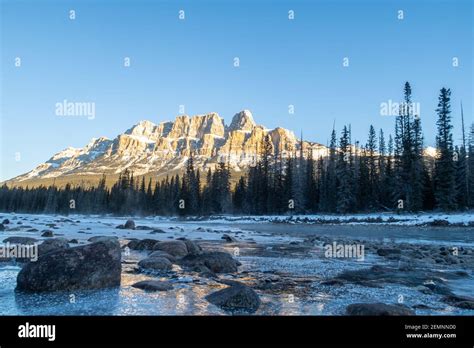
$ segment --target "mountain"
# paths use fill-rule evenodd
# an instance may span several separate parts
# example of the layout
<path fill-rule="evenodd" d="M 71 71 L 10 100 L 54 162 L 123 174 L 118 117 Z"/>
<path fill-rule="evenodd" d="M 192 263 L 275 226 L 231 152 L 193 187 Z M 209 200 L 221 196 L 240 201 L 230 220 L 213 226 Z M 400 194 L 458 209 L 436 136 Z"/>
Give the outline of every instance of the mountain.
<path fill-rule="evenodd" d="M 192 116 L 183 115 L 178 117 L 172 122 L 168 121 L 157 124 L 149 121 L 141 121 L 114 139 L 103 137 L 93 139 L 81 149 L 69 147 L 55 155 L 29 172 L 6 181 L 10 184 L 23 186 L 54 183 L 96 182 L 104 173 L 110 178 L 115 178 L 121 172 L 128 168 L 136 175 L 151 175 L 156 178 L 177 173 L 184 169 L 188 158 L 193 155 L 196 167 L 202 170 L 213 169 L 219 162 L 226 161 L 234 172 L 241 172 L 254 162 L 264 137 L 268 134 L 271 139 L 275 155 L 280 155 L 284 158 L 300 149 L 301 143 L 292 132 L 283 128 L 268 129 L 256 124 L 250 111 L 244 110 L 234 115 L 230 125 L 226 126 L 223 119 L 216 113 Z M 307 156 L 311 147 L 315 158 L 327 154 L 327 148 L 321 144 L 303 141 L 303 152 Z"/>

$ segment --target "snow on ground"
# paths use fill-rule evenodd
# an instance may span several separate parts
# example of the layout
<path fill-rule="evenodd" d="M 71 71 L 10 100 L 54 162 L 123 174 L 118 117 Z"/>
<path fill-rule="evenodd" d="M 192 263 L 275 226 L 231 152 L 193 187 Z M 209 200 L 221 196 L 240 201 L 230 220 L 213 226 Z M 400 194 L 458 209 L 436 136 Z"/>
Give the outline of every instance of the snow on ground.
<path fill-rule="evenodd" d="M 158 217 L 126 217 L 71 215 L 67 216 L 53 215 L 19 214 L 0 214 L 0 221 L 6 218 L 10 220 L 5 231 L 0 232 L 0 242 L 8 236 L 22 236 L 43 239 L 40 234 L 45 230 L 53 230 L 55 236 L 64 236 L 70 239 L 86 239 L 98 235 L 115 236 L 122 239 L 129 239 L 133 238 L 142 239 L 148 238 L 158 240 L 177 239 L 182 237 L 195 240 L 220 240 L 224 233 L 239 240 L 267 244 L 296 241 L 300 242 L 301 238 L 286 236 L 274 236 L 270 234 L 262 234 L 255 231 L 227 226 L 217 226 L 207 225 L 197 222 L 180 223 L 177 219 Z M 134 230 L 115 228 L 131 218 L 138 228 Z M 148 229 L 140 229 L 141 225 Z M 54 223 L 55 227 L 47 226 Z M 28 231 L 36 228 L 37 231 Z"/>
<path fill-rule="evenodd" d="M 353 224 L 386 224 L 408 226 L 417 226 L 431 224 L 435 224 L 441 221 L 445 221 L 450 224 L 469 226 L 474 226 L 474 211 L 448 214 L 442 213 L 399 214 L 393 213 L 349 214 L 351 215 L 332 215 L 328 214 L 314 215 L 267 215 L 257 216 L 253 215 L 233 216 L 222 215 L 209 217 L 208 220 L 221 223 L 231 222 L 248 223 L 265 223 L 269 222 L 294 224 L 299 223 L 319 223 L 338 224 L 342 223 Z M 197 218 L 195 219 L 203 220 L 203 218 Z"/>

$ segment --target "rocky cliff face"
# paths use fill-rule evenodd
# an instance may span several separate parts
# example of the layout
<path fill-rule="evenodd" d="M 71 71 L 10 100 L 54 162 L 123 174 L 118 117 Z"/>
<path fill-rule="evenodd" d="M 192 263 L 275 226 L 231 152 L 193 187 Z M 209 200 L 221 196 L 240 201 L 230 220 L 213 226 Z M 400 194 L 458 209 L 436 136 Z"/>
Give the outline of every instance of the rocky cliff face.
<path fill-rule="evenodd" d="M 149 121 L 142 121 L 112 140 L 104 137 L 94 139 L 82 149 L 68 148 L 56 154 L 47 161 L 29 172 L 12 179 L 10 182 L 19 182 L 36 179 L 78 175 L 82 176 L 108 174 L 117 174 L 128 168 L 136 175 L 152 174 L 163 175 L 171 171 L 175 172 L 184 168 L 188 158 L 192 153 L 197 167 L 203 170 L 212 169 L 220 162 L 224 161 L 230 165 L 233 170 L 240 171 L 255 162 L 262 150 L 262 141 L 266 135 L 270 135 L 274 154 L 284 158 L 300 150 L 301 143 L 291 131 L 282 128 L 268 129 L 256 124 L 250 111 L 244 110 L 234 116 L 230 126 L 226 126 L 222 118 L 216 113 L 192 116 L 178 116 L 174 122 L 166 122 L 155 124 Z M 327 154 L 327 147 L 316 143 L 303 142 L 303 152 L 307 156 L 311 147 L 314 158 Z"/>

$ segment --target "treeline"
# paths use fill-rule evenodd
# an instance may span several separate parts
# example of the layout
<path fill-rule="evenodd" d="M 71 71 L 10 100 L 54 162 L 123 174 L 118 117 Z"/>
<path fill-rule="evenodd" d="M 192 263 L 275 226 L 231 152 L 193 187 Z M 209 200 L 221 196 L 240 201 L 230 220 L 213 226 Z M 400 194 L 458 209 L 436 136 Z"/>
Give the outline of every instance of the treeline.
<path fill-rule="evenodd" d="M 424 154 L 422 126 L 420 117 L 414 113 L 411 88 L 408 82 L 404 85 L 404 99 L 395 118 L 395 132 L 386 139 L 384 131 L 377 131 L 370 125 L 367 142 L 363 144 L 351 140 L 351 126 L 344 126 L 339 136 L 333 128 L 327 154 L 314 156 L 311 148 L 304 148 L 302 139 L 298 150 L 288 157 L 276 152 L 269 136 L 263 138 L 257 162 L 231 187 L 231 173 L 228 163 L 220 163 L 215 170 L 203 172 L 195 168 L 193 156 L 189 157 L 185 172 L 154 183 L 151 178 L 138 178 L 126 169 L 111 188 L 106 187 L 105 175 L 96 187 L 87 188 L 68 185 L 61 190 L 54 186 L 34 188 L 8 187 L 4 185 L 0 190 L 0 210 L 35 213 L 111 213 L 121 215 L 137 214 L 148 215 L 202 215 L 232 213 L 236 214 L 339 213 L 386 211 L 403 211 L 412 212 L 433 210 L 450 211 L 474 208 L 474 123 L 470 128 L 469 135 L 466 139 L 463 120 L 462 143 L 455 146 L 453 139 L 450 98 L 451 90 L 441 89 L 436 110 L 437 116 L 436 154 L 434 158 Z"/>

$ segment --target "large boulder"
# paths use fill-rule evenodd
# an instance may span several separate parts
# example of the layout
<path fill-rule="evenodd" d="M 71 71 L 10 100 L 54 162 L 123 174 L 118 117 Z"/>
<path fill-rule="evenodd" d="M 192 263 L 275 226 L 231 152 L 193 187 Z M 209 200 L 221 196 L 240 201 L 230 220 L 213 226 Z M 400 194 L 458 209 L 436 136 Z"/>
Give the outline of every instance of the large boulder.
<path fill-rule="evenodd" d="M 191 240 L 187 239 L 182 239 L 182 240 L 186 245 L 187 250 L 188 254 L 195 255 L 200 254 L 202 251 L 202 249 L 198 244 Z"/>
<path fill-rule="evenodd" d="M 119 286 L 121 278 L 121 251 L 119 242 L 115 239 L 110 238 L 82 246 L 53 251 L 40 255 L 37 261 L 26 264 L 17 276 L 17 290 L 38 292 L 47 291 L 95 289 Z"/>
<path fill-rule="evenodd" d="M 138 265 L 142 270 L 147 271 L 152 271 L 152 272 L 156 271 L 160 272 L 164 271 L 168 271 L 172 269 L 172 263 L 167 259 L 163 257 L 150 257 L 142 260 L 138 263 Z"/>
<path fill-rule="evenodd" d="M 261 303 L 259 297 L 254 290 L 240 283 L 235 283 L 227 288 L 218 291 L 206 296 L 206 300 L 215 305 L 229 312 L 236 312 L 253 313 L 257 311 Z"/>
<path fill-rule="evenodd" d="M 171 262 L 175 262 L 176 260 L 177 259 L 173 256 L 169 254 L 164 251 L 160 250 L 154 250 L 156 251 L 152 251 L 148 256 L 148 258 L 162 257 L 167 259 Z"/>
<path fill-rule="evenodd" d="M 167 291 L 173 289 L 173 287 L 171 283 L 164 281 L 148 280 L 144 280 L 146 281 L 141 281 L 136 283 L 131 286 L 137 288 L 147 291 Z"/>
<path fill-rule="evenodd" d="M 107 240 L 114 241 L 118 241 L 118 238 L 114 236 L 93 236 L 88 239 L 89 242 L 93 243 L 103 241 L 109 241 Z"/>
<path fill-rule="evenodd" d="M 151 239 L 145 239 L 141 240 L 131 240 L 127 245 L 130 249 L 135 250 L 153 250 L 153 248 L 158 242 L 157 240 Z"/>
<path fill-rule="evenodd" d="M 163 241 L 155 244 L 153 248 L 153 250 L 159 250 L 164 251 L 169 254 L 175 257 L 183 257 L 187 255 L 188 253 L 188 249 L 185 242 L 184 242 L 180 240 L 173 240 L 169 241 Z"/>
<path fill-rule="evenodd" d="M 358 303 L 347 306 L 346 311 L 347 315 L 358 316 L 406 316 L 415 315 L 414 311 L 405 306 L 396 304 L 397 305 L 392 305 L 381 303 Z"/>
<path fill-rule="evenodd" d="M 225 252 L 214 251 L 212 252 L 204 252 L 200 254 L 196 255 L 188 255 L 179 261 L 181 265 L 190 267 L 205 266 L 211 271 L 215 273 L 232 273 L 237 272 L 240 263 L 236 260 L 229 254 Z"/>
<path fill-rule="evenodd" d="M 12 236 L 14 237 L 9 237 L 3 240 L 4 243 L 17 244 L 25 244 L 30 245 L 35 244 L 38 240 L 34 238 L 30 237 Z"/>
<path fill-rule="evenodd" d="M 46 240 L 38 246 L 38 254 L 41 255 L 45 254 L 49 252 L 59 250 L 63 250 L 69 248 L 69 245 L 67 239 L 63 238 L 52 238 L 54 239 L 50 239 Z"/>

